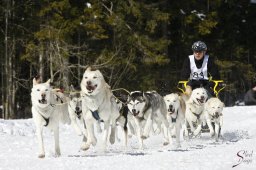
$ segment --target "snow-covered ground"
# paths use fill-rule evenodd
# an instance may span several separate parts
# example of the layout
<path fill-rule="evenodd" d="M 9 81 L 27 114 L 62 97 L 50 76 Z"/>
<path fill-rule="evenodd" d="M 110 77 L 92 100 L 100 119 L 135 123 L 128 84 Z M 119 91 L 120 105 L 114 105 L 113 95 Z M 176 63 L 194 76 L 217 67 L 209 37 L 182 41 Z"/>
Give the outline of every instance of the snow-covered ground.
<path fill-rule="evenodd" d="M 91 148 L 86 152 L 80 151 L 81 137 L 76 135 L 73 129 L 68 125 L 62 125 L 60 131 L 60 144 L 62 156 L 57 158 L 54 157 L 54 143 L 52 134 L 46 128 L 44 132 L 44 137 L 46 156 L 44 159 L 37 158 L 38 146 L 35 134 L 35 127 L 32 119 L 22 120 L 4 120 L 0 119 L 0 170 L 7 170 L 11 169 L 18 170 L 64 170 L 68 169 L 73 170 L 81 169 L 92 170 L 96 169 L 105 170 L 113 170 L 117 169 L 128 170 L 149 170 L 166 170 L 184 169 L 195 170 L 209 170 L 213 169 L 220 170 L 237 169 L 251 170 L 256 169 L 256 106 L 237 106 L 233 107 L 228 107 L 224 109 L 224 117 L 223 138 L 217 143 L 209 137 L 209 134 L 204 133 L 201 138 L 192 139 L 189 141 L 181 141 L 181 149 L 174 149 L 173 145 L 165 146 L 162 145 L 162 135 L 153 136 L 145 141 L 147 149 L 143 150 L 138 150 L 137 138 L 133 137 L 129 139 L 128 149 L 124 151 L 122 143 L 117 143 L 109 146 L 106 153 L 100 152 L 97 145 Z"/>

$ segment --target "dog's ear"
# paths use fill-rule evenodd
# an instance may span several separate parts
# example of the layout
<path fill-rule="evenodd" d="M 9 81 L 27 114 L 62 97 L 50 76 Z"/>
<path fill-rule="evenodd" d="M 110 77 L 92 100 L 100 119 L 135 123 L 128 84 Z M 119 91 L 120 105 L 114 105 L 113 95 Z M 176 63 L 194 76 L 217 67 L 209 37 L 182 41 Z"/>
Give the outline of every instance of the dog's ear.
<path fill-rule="evenodd" d="M 74 96 L 71 92 L 69 95 L 70 100 L 72 100 Z"/>
<path fill-rule="evenodd" d="M 69 90 L 70 92 L 74 92 L 75 90 L 74 86 L 71 84 Z"/>
<path fill-rule="evenodd" d="M 45 83 L 50 85 L 51 79 L 48 79 Z"/>
<path fill-rule="evenodd" d="M 39 82 L 35 79 L 37 78 L 33 78 L 33 86 L 37 85 L 38 83 Z"/>
<path fill-rule="evenodd" d="M 41 79 L 39 75 L 37 75 L 37 76 L 33 78 L 33 86 L 38 84 L 41 83 Z"/>

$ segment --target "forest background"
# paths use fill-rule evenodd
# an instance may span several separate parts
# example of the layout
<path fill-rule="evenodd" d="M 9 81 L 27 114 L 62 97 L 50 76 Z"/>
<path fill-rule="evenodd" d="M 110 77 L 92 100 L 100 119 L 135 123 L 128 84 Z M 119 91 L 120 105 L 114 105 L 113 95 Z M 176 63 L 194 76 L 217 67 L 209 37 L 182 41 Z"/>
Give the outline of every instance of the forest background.
<path fill-rule="evenodd" d="M 130 91 L 135 90 L 156 90 L 162 95 L 176 91 L 182 65 L 185 58 L 192 54 L 191 45 L 196 41 L 201 40 L 207 44 L 209 57 L 214 57 L 219 68 L 222 80 L 226 83 L 226 89 L 220 93 L 220 97 L 227 106 L 233 106 L 236 101 L 243 100 L 244 93 L 256 84 L 256 74 L 255 70 L 256 62 L 256 2 L 252 0 L 181 0 L 177 1 L 169 0 L 60 0 L 53 1 L 46 0 L 1 0 L 0 5 L 0 61 L 1 65 L 0 80 L 0 99 L 1 111 L 0 118 L 8 119 L 17 118 L 31 118 L 31 106 L 30 95 L 33 77 L 40 74 L 44 82 L 50 78 L 54 86 L 66 89 L 71 85 L 79 86 L 85 68 L 90 65 L 95 66 L 101 70 L 107 82 L 111 85 L 112 89 L 124 88 Z"/>

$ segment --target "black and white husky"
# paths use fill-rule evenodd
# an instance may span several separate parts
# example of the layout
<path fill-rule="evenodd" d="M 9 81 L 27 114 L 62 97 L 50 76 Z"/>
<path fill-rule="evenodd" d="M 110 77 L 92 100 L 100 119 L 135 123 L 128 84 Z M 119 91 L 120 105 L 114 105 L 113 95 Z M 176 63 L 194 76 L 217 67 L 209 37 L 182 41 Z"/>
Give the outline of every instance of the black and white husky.
<path fill-rule="evenodd" d="M 70 88 L 70 91 L 68 105 L 68 109 L 71 121 L 71 124 L 74 129 L 79 136 L 85 134 L 85 125 L 82 116 L 82 100 L 80 94 L 80 92 L 76 91 L 72 85 Z"/>
<path fill-rule="evenodd" d="M 66 100 L 64 94 L 53 90 L 50 85 L 50 80 L 44 83 L 40 83 L 39 79 L 34 78 L 33 81 L 33 87 L 31 92 L 32 110 L 33 119 L 35 123 L 36 127 L 36 131 L 39 145 L 39 153 L 38 157 L 40 158 L 44 158 L 45 157 L 45 153 L 43 139 L 43 127 L 47 127 L 48 128 L 54 132 L 55 146 L 55 156 L 60 156 L 59 135 L 59 122 L 66 123 L 70 124 L 70 120 L 68 114 L 68 108 Z"/>
<path fill-rule="evenodd" d="M 160 129 L 161 127 L 162 122 L 167 130 L 168 126 L 169 127 L 166 115 L 167 111 L 165 103 L 163 97 L 158 94 L 157 92 L 153 91 L 144 93 L 140 91 L 135 91 L 130 93 L 130 95 L 128 99 L 128 106 L 129 110 L 133 115 L 135 120 L 136 128 L 136 133 L 140 142 L 140 148 L 143 149 L 144 147 L 143 140 L 149 137 L 149 134 L 153 127 L 153 122 L 157 123 L 157 127 Z"/>

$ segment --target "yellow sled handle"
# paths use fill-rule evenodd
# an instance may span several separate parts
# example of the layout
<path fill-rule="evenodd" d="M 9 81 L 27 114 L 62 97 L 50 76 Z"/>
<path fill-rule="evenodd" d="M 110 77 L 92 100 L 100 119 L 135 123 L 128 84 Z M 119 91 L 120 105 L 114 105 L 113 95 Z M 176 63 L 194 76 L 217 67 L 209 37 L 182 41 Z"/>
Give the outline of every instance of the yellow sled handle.
<path fill-rule="evenodd" d="M 217 89 L 217 88 L 219 84 L 219 83 L 223 83 L 225 81 L 221 80 L 209 80 L 210 82 L 214 82 L 215 86 L 214 84 L 213 90 L 216 96 L 218 97 L 219 92 L 223 90 L 226 86 L 227 85 L 223 84 L 222 85 L 220 89 Z M 185 91 L 188 81 L 179 81 L 177 87 L 178 89 L 182 91 L 182 93 L 185 93 Z"/>
<path fill-rule="evenodd" d="M 223 90 L 226 86 L 227 85 L 222 82 L 225 82 L 222 80 L 210 80 L 213 81 L 215 84 L 213 89 L 216 96 L 218 97 L 219 92 Z M 220 82 L 221 83 L 223 83 L 222 85 L 220 89 L 217 90 L 217 88 Z"/>
<path fill-rule="evenodd" d="M 182 91 L 182 93 L 185 93 L 185 91 L 188 81 L 179 81 L 177 87 L 178 89 Z"/>

